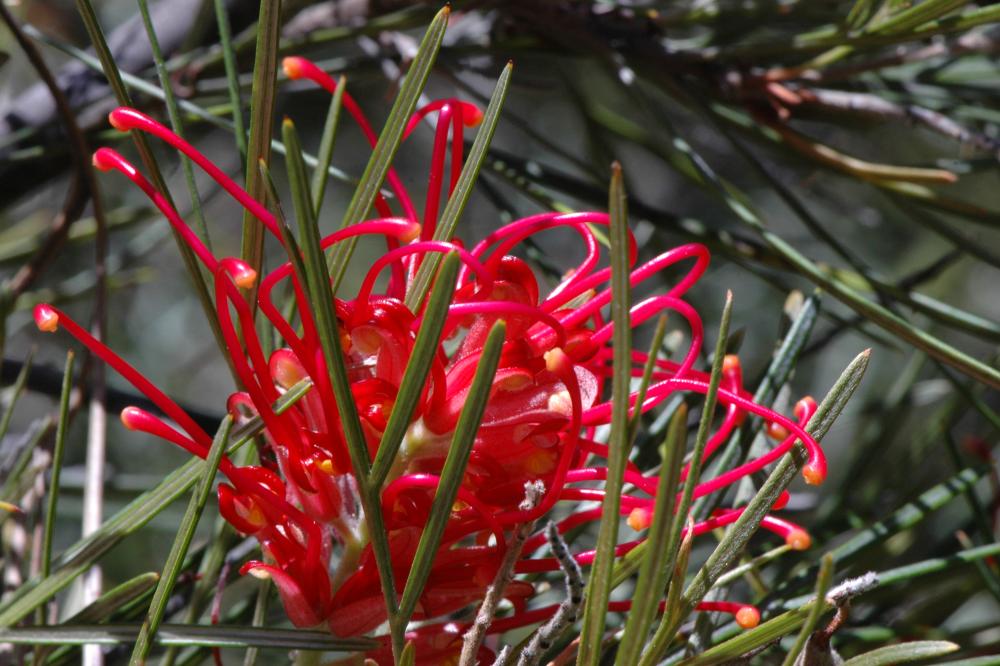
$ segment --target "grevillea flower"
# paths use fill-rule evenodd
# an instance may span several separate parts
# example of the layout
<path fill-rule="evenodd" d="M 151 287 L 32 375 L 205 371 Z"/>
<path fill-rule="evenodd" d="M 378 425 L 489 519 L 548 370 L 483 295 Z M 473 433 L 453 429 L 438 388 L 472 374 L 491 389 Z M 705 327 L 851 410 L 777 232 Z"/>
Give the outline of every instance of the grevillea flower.
<path fill-rule="evenodd" d="M 541 213 L 501 226 L 474 245 L 433 239 L 443 189 L 453 189 L 463 163 L 463 130 L 478 123 L 483 114 L 471 104 L 448 98 L 422 107 L 406 127 L 406 136 L 431 117 L 436 128 L 424 210 L 419 214 L 400 178 L 391 169 L 387 178 L 399 211 L 380 196 L 375 205 L 379 217 L 342 229 L 322 239 L 325 248 L 359 236 L 383 237 L 387 251 L 373 263 L 353 298 L 336 298 L 334 306 L 352 391 L 370 453 L 374 458 L 411 356 L 424 304 L 409 309 L 404 303 L 421 263 L 432 253 L 455 252 L 463 262 L 430 374 L 380 498 L 396 580 L 405 580 L 490 326 L 501 318 L 507 323 L 503 350 L 465 475 L 413 620 L 428 621 L 410 633 L 423 663 L 439 663 L 457 654 L 465 625 L 447 618 L 478 603 L 498 569 L 514 527 L 547 515 L 558 502 L 572 509 L 556 525 L 561 532 L 599 519 L 607 452 L 596 433 L 610 421 L 609 383 L 613 326 L 603 315 L 610 301 L 610 268 L 602 264 L 597 228 L 610 223 L 605 212 Z M 325 627 L 342 638 L 373 633 L 386 619 L 386 610 L 341 422 L 310 306 L 289 263 L 260 278 L 255 304 L 286 344 L 266 358 L 254 324 L 254 313 L 241 290 L 256 284 L 258 275 L 242 260 L 215 257 L 171 206 L 124 157 L 104 147 L 93 156 L 98 169 L 119 171 L 144 191 L 214 277 L 216 310 L 227 350 L 242 387 L 228 398 L 227 410 L 239 421 L 260 417 L 267 449 L 259 466 L 238 466 L 225 457 L 220 468 L 227 480 L 218 487 L 219 510 L 234 528 L 259 540 L 263 559 L 245 562 L 242 572 L 273 580 L 290 620 L 299 627 Z M 631 395 L 632 410 L 649 411 L 676 393 L 706 393 L 709 377 L 695 365 L 703 340 L 702 319 L 683 298 L 708 267 L 709 253 L 701 244 L 683 245 L 639 264 L 635 240 L 629 246 L 632 286 L 662 278 L 667 267 L 686 266 L 686 273 L 668 289 L 631 306 L 631 327 L 669 311 L 686 320 L 689 346 L 679 361 L 658 360 L 642 404 Z M 798 440 L 809 454 L 803 473 L 808 483 L 821 483 L 827 470 L 822 450 L 802 428 L 817 407 L 810 397 L 797 403 L 794 420 L 755 404 L 743 386 L 739 360 L 732 355 L 725 360 L 718 398 L 726 416 L 708 441 L 704 456 L 708 460 L 750 413 L 761 418 L 782 441 L 766 454 L 696 485 L 695 497 L 712 494 L 782 457 Z M 122 411 L 122 423 L 205 457 L 212 439 L 163 392 L 56 308 L 39 304 L 34 315 L 40 330 L 66 329 L 143 392 L 170 422 L 133 406 Z M 109 115 L 115 129 L 149 133 L 192 159 L 282 242 L 276 218 L 192 146 L 140 111 L 121 107 Z M 555 230 L 569 231 L 582 242 L 584 258 L 551 289 L 542 289 L 531 267 L 514 252 L 528 239 Z M 658 479 L 630 464 L 624 475 L 629 491 L 621 497 L 622 516 L 638 532 L 650 526 Z M 493 634 L 546 620 L 557 607 L 532 607 L 533 584 L 516 578 L 504 591 L 514 611 L 492 622 Z M 528 537 L 514 572 L 525 574 L 559 569 L 556 558 L 538 556 L 546 541 L 542 532 Z M 809 547 L 809 534 L 785 520 L 769 515 L 761 525 L 797 549 Z M 334 81 L 306 59 L 288 58 L 284 67 L 290 77 L 308 79 L 333 92 Z M 732 613 L 743 626 L 754 626 L 760 616 L 751 605 L 712 601 L 700 609 Z M 736 521 L 744 507 L 722 509 L 690 528 L 697 535 Z M 273 298 L 276 287 L 291 281 L 300 319 L 287 319 Z M 308 378 L 313 388 L 280 413 L 273 405 L 289 389 Z M 377 139 L 352 97 L 344 95 L 344 105 L 373 144 Z M 544 484 L 542 499 L 529 509 L 521 506 L 527 482 Z M 648 355 L 635 351 L 632 372 L 640 377 Z M 593 550 L 572 554 L 582 566 L 593 562 Z M 620 556 L 643 541 L 639 538 L 618 545 Z M 384 291 L 375 286 L 384 270 L 390 275 Z M 369 655 L 380 661 L 390 661 L 386 648 Z"/>

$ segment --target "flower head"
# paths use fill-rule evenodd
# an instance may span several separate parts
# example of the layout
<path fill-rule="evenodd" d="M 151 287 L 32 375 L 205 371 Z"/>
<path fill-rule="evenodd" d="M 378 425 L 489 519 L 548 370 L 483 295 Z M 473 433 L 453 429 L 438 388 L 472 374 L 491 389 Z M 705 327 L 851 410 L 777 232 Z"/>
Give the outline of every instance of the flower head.
<path fill-rule="evenodd" d="M 597 429 L 609 422 L 613 323 L 605 320 L 611 270 L 602 264 L 598 229 L 610 222 L 605 212 L 541 213 L 503 225 L 472 246 L 434 238 L 442 189 L 453 190 L 462 165 L 463 131 L 481 121 L 482 113 L 469 103 L 448 99 L 421 107 L 405 130 L 408 136 L 425 119 L 434 118 L 435 138 L 424 211 L 419 215 L 400 178 L 391 169 L 387 177 L 400 211 L 380 196 L 375 202 L 379 216 L 328 235 L 321 243 L 325 249 L 359 236 L 382 237 L 387 251 L 372 264 L 353 298 L 339 297 L 332 303 L 354 402 L 370 457 L 376 456 L 414 348 L 425 305 L 406 306 L 422 264 L 434 253 L 456 253 L 462 262 L 430 373 L 408 425 L 402 445 L 380 495 L 396 580 L 406 580 L 456 426 L 492 324 L 505 320 L 506 338 L 468 464 L 414 620 L 442 619 L 478 602 L 496 573 L 515 526 L 540 518 L 561 501 L 573 509 L 556 525 L 561 532 L 598 520 L 603 491 L 593 484 L 607 478 L 606 451 Z M 120 171 L 146 193 L 214 277 L 216 310 L 226 348 L 242 386 L 228 398 L 227 409 L 238 421 L 260 418 L 268 450 L 260 466 L 238 466 L 224 457 L 221 470 L 228 479 L 217 488 L 220 513 L 238 530 L 259 540 L 262 558 L 244 563 L 242 572 L 274 581 L 291 622 L 302 627 L 324 626 L 341 637 L 374 632 L 386 619 L 386 610 L 342 423 L 310 305 L 290 263 L 261 276 L 241 260 L 216 257 L 136 168 L 116 152 L 102 147 L 93 158 L 99 169 Z M 694 367 L 704 338 L 700 316 L 683 298 L 709 266 L 709 252 L 698 244 L 681 245 L 639 264 L 635 240 L 628 247 L 632 286 L 661 278 L 668 267 L 686 267 L 682 277 L 663 292 L 633 304 L 630 314 L 633 328 L 667 311 L 680 315 L 689 330 L 687 349 L 678 361 L 658 359 L 642 403 L 630 396 L 632 411 L 648 412 L 678 392 L 706 393 L 709 376 Z M 808 397 L 797 405 L 794 421 L 755 403 L 744 388 L 738 357 L 726 357 L 718 399 L 726 415 L 706 444 L 705 458 L 712 456 L 749 414 L 762 418 L 783 441 L 766 454 L 696 485 L 695 497 L 713 494 L 776 460 L 801 441 L 810 456 L 803 476 L 816 484 L 826 475 L 823 452 L 803 428 L 817 407 Z M 124 425 L 175 443 L 198 456 L 206 456 L 212 438 L 146 378 L 52 306 L 39 305 L 34 314 L 40 330 L 67 329 L 151 399 L 172 424 L 134 407 L 121 413 Z M 196 149 L 145 114 L 121 107 L 109 117 L 114 128 L 148 132 L 191 158 L 282 242 L 277 220 Z M 584 257 L 551 288 L 544 288 L 516 248 L 530 239 L 555 230 L 571 231 L 582 243 Z M 622 516 L 637 533 L 650 526 L 658 478 L 630 464 L 624 476 L 630 490 L 621 498 Z M 515 611 L 491 626 L 494 633 L 545 620 L 556 607 L 528 608 L 535 587 L 517 579 L 504 592 Z M 429 662 L 458 651 L 462 624 L 448 621 L 416 630 L 421 659 Z M 267 356 L 257 336 L 253 310 L 240 290 L 259 282 L 255 303 L 286 344 Z M 547 542 L 542 532 L 528 537 L 514 572 L 529 573 L 559 569 L 557 559 L 536 556 Z M 283 64 L 289 77 L 310 79 L 332 92 L 335 82 L 306 59 L 289 57 Z M 808 533 L 787 521 L 770 516 L 761 524 L 796 549 L 809 547 Z M 731 613 L 742 626 L 755 626 L 760 616 L 752 606 L 714 601 L 701 609 Z M 736 521 L 743 507 L 723 509 L 689 528 L 696 535 Z M 300 320 L 288 319 L 273 298 L 276 287 L 291 283 Z M 376 137 L 353 99 L 345 94 L 344 105 L 374 145 Z M 284 410 L 274 408 L 280 397 L 307 380 L 312 388 Z M 545 492 L 535 506 L 521 507 L 526 483 L 542 483 Z M 641 376 L 648 355 L 633 351 L 633 376 Z M 621 556 L 643 541 L 640 537 L 617 546 Z M 593 561 L 593 550 L 572 555 L 583 566 Z M 390 271 L 385 289 L 376 287 L 382 271 Z"/>

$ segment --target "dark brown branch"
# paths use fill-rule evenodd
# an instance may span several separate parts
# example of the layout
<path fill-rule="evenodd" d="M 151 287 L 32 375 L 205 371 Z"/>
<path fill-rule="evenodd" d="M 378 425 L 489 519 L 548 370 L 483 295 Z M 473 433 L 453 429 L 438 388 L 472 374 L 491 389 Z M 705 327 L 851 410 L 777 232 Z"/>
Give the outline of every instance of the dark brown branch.
<path fill-rule="evenodd" d="M 5 286 L 2 307 L 7 309 L 33 284 L 43 270 L 55 256 L 65 240 L 71 226 L 82 214 L 89 196 L 96 192 L 96 184 L 89 162 L 89 151 L 86 141 L 66 98 L 33 42 L 28 39 L 5 4 L 0 3 L 0 16 L 24 52 L 32 66 L 52 96 L 56 105 L 57 113 L 68 135 L 70 150 L 74 165 L 72 180 L 61 210 L 54 218 L 47 238 L 35 255 L 23 266 Z"/>

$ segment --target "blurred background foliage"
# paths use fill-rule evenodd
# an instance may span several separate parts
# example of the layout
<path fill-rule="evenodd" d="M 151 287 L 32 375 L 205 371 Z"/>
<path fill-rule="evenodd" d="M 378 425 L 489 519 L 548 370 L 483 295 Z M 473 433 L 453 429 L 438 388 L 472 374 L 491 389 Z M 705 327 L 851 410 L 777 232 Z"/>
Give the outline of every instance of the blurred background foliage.
<path fill-rule="evenodd" d="M 838 565 L 838 575 L 897 567 L 997 542 L 997 344 L 1000 339 L 1000 3 L 939 0 L 602 2 L 517 0 L 457 3 L 426 96 L 459 96 L 483 104 L 506 60 L 515 61 L 514 83 L 475 196 L 461 223 L 460 237 L 474 242 L 508 218 L 551 208 L 605 208 L 610 162 L 621 160 L 629 193 L 632 224 L 645 256 L 690 240 L 706 243 L 714 253 L 713 268 L 689 296 L 712 331 L 727 288 L 735 295 L 731 348 L 740 352 L 749 386 L 754 386 L 806 296 L 817 293 L 820 316 L 778 405 L 785 412 L 800 394 L 823 395 L 843 367 L 862 349 L 872 348 L 871 364 L 859 393 L 823 443 L 831 461 L 828 483 L 817 489 L 794 485 L 791 507 L 813 534 L 815 548 L 763 571 L 760 598 L 772 608 L 811 589 L 819 556 L 908 506 L 921 513 L 926 491 L 945 488 L 940 510 L 889 526 Z M 65 344 L 42 340 L 30 322 L 30 306 L 40 300 L 57 302 L 84 322 L 103 311 L 109 343 L 192 411 L 217 422 L 232 384 L 165 223 L 119 177 L 97 176 L 106 222 L 105 240 L 74 168 L 73 138 L 24 52 L 6 29 L 0 32 L 0 264 L 3 275 L 3 381 L 12 386 L 33 346 L 38 346 L 23 394 L 4 393 L 12 417 L 0 448 L 0 476 L 25 484 L 3 498 L 27 510 L 3 523 L 5 589 L 16 588 L 32 568 L 28 537 L 37 527 Z M 354 0 L 309 3 L 301 0 L 281 4 L 282 53 L 307 55 L 332 73 L 346 75 L 350 91 L 379 127 L 420 34 L 438 7 L 419 3 Z M 845 655 L 900 638 L 951 638 L 967 657 L 1000 652 L 1000 568 L 989 557 L 968 565 L 951 561 L 936 575 L 882 588 L 858 601 L 837 641 Z M 187 136 L 234 177 L 245 169 L 228 124 L 232 112 L 212 1 L 162 0 L 151 7 Z M 96 68 L 77 2 L 22 0 L 7 7 L 58 79 L 89 148 L 126 143 L 104 120 L 115 99 Z M 106 516 L 186 459 L 186 455 L 126 431 L 111 417 L 107 426 Z M 148 42 L 131 0 L 93 2 L 120 68 L 136 76 L 132 92 L 138 107 L 165 117 Z M 104 558 L 104 588 L 158 567 L 183 509 L 176 505 Z M 68 435 L 54 550 L 58 552 L 78 539 L 88 416 L 83 406 Z M 333 230 L 371 151 L 355 127 L 342 124 L 322 225 Z M 308 152 L 316 152 L 329 98 L 307 86 L 279 81 L 275 116 L 295 119 Z M 206 225 L 220 254 L 239 253 L 241 212 L 199 173 L 195 178 Z M 258 3 L 226 0 L 242 101 L 250 99 Z M 424 129 L 407 141 L 395 164 L 406 182 L 423 186 L 433 133 Z M 183 213 L 192 206 L 177 156 L 158 147 L 153 151 Z M 528 252 L 542 273 L 572 264 L 555 233 Z M 126 383 L 107 377 L 109 413 L 131 401 Z M 18 469 L 16 461 L 37 434 L 33 474 Z M 92 391 L 100 381 L 81 358 L 80 386 Z M 252 598 L 252 583 L 234 583 L 233 602 Z M 652 423 L 640 442 L 657 443 L 664 424 Z M 93 270 L 102 252 L 106 283 Z"/>

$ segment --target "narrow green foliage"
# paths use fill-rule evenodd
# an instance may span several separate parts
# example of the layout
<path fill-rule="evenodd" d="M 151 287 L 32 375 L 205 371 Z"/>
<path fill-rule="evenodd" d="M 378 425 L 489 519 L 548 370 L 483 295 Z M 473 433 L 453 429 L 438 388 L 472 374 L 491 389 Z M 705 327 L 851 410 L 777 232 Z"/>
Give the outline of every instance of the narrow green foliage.
<path fill-rule="evenodd" d="M 147 572 L 136 576 L 120 584 L 103 594 L 93 602 L 66 620 L 63 624 L 70 625 L 85 624 L 104 621 L 116 611 L 154 589 L 161 578 L 158 572 Z"/>
<path fill-rule="evenodd" d="M 325 195 L 330 166 L 332 161 L 336 135 L 343 104 L 343 98 L 346 88 L 346 78 L 342 76 L 338 81 L 331 102 L 321 138 L 320 147 L 317 154 L 317 163 L 314 170 L 310 187 L 314 215 L 318 220 Z"/>
<path fill-rule="evenodd" d="M 28 354 L 19 372 L 11 389 L 11 394 L 9 403 L 0 422 L 0 440 L 7 435 L 18 401 L 22 395 L 26 385 L 28 377 L 31 371 L 34 349 L 32 349 Z M 4 486 L 3 491 L 0 491 L 0 498 L 5 497 L 7 493 L 7 485 L 13 479 L 8 479 Z"/>
<path fill-rule="evenodd" d="M 953 570 L 957 565 L 976 562 L 1000 554 L 1000 542 L 997 542 L 961 551 L 945 557 L 933 558 L 888 570 L 878 574 L 879 584 L 883 586 L 907 582 L 918 577 Z"/>
<path fill-rule="evenodd" d="M 260 160 L 270 164 L 271 146 L 278 65 L 278 43 L 280 36 L 281 0 L 261 0 L 256 33 L 255 55 L 250 105 L 251 110 L 249 140 L 247 155 L 246 190 L 257 201 L 263 202 L 266 190 L 257 165 Z M 244 211 L 243 218 L 242 257 L 252 269 L 262 273 L 264 227 L 249 211 Z M 251 304 L 255 303 L 256 286 L 248 300 Z"/>
<path fill-rule="evenodd" d="M 97 599 L 64 621 L 60 626 L 70 626 L 103 622 L 124 607 L 151 592 L 161 577 L 155 572 L 148 572 L 134 577 L 120 584 L 103 594 Z M 35 647 L 33 654 L 33 664 L 60 663 L 60 659 L 74 649 L 67 645 L 57 648 L 49 645 Z"/>
<path fill-rule="evenodd" d="M 219 464 L 226 450 L 233 422 L 232 417 L 227 415 L 222 422 L 202 467 L 200 483 L 193 493 L 164 566 L 163 573 L 157 585 L 148 613 L 141 627 L 129 663 L 139 666 L 145 663 L 153 641 L 164 616 L 169 598 L 185 558 L 210 492 Z"/>
<path fill-rule="evenodd" d="M 583 665 L 595 665 L 600 661 L 602 640 L 611 586 L 612 571 L 619 524 L 619 514 L 624 473 L 629 451 L 629 405 L 632 334 L 630 321 L 631 291 L 628 257 L 629 238 L 625 188 L 620 167 L 616 162 L 613 166 L 609 195 L 611 278 L 611 320 L 614 326 L 613 341 L 612 409 L 607 480 L 595 556 L 588 582 L 577 663 Z"/>
<path fill-rule="evenodd" d="M 775 467 L 764 484 L 729 530 L 684 591 L 680 613 L 676 613 L 671 620 L 667 630 L 658 631 L 642 662 L 645 666 L 656 663 L 666 650 L 682 617 L 686 616 L 711 588 L 719 577 L 739 556 L 780 494 L 791 482 L 807 458 L 801 445 L 797 445 Z M 841 412 L 859 384 L 867 367 L 869 356 L 867 351 L 858 355 L 847 367 L 819 406 L 806 428 L 809 434 L 818 439 L 825 435 L 832 423 Z"/>
<path fill-rule="evenodd" d="M 185 135 L 184 126 L 159 41 L 150 13 L 147 0 L 136 0 L 149 43 L 157 76 L 164 94 L 164 100 L 172 130 L 183 139 Z M 202 209 L 201 200 L 197 187 L 191 160 L 181 154 L 180 159 L 190 199 L 197 232 L 210 250 L 211 244 Z"/>
<path fill-rule="evenodd" d="M 871 16 L 874 10 L 878 0 L 855 0 L 854 4 L 846 17 L 845 24 L 849 29 L 854 30 L 861 28 L 868 20 Z"/>
<path fill-rule="evenodd" d="M 782 666 L 794 666 L 796 660 L 808 641 L 812 633 L 817 627 L 825 609 L 824 604 L 814 603 L 806 620 L 802 626 L 795 642 L 783 661 Z M 828 553 L 822 558 L 819 573 L 817 577 L 815 598 L 819 600 L 825 598 L 832 579 L 834 565 L 832 556 Z"/>
<path fill-rule="evenodd" d="M 9 627 L 21 620 L 52 596 L 67 586 L 119 542 L 142 527 L 174 501 L 190 490 L 199 479 L 203 464 L 200 460 L 192 459 L 173 471 L 154 488 L 140 495 L 104 523 L 99 530 L 73 544 L 53 561 L 53 570 L 48 577 L 34 577 L 25 582 L 0 605 L 0 628 Z M 248 443 L 264 428 L 259 416 L 239 428 L 231 437 L 235 442 L 229 449 L 230 454 Z M 275 403 L 275 411 L 281 413 L 306 394 L 311 384 L 304 381 L 293 387 Z"/>
<path fill-rule="evenodd" d="M 404 648 L 399 661 L 399 666 L 415 666 L 416 661 L 416 650 L 413 642 L 407 642 Z"/>
<path fill-rule="evenodd" d="M 935 20 L 968 4 L 962 0 L 925 0 L 925 1 L 911 6 L 882 20 L 873 21 L 864 29 L 863 34 L 884 34 L 903 33 Z"/>
<path fill-rule="evenodd" d="M 787 381 L 816 324 L 820 311 L 820 299 L 818 293 L 814 293 L 805 299 L 769 365 L 754 394 L 754 401 L 759 404 L 770 405 L 774 400 L 780 387 Z M 751 451 L 754 438 L 762 425 L 759 421 L 751 420 L 749 424 L 731 437 L 729 441 L 716 455 L 710 470 L 715 475 L 733 467 L 744 459 L 747 451 Z M 695 501 L 692 514 L 703 517 L 716 500 L 714 496 L 706 496 Z"/>
<path fill-rule="evenodd" d="M 708 649 L 700 655 L 678 662 L 684 666 L 702 666 L 725 663 L 749 652 L 774 642 L 798 628 L 814 611 L 817 598 L 811 595 L 805 598 L 791 600 L 783 606 L 791 609 L 747 631 L 729 627 L 734 633 L 732 637 Z M 1000 543 L 966 550 L 945 558 L 936 558 L 876 573 L 876 588 L 902 583 L 912 583 L 918 578 L 952 570 L 958 565 L 973 562 L 1000 554 Z M 827 598 L 821 602 L 822 613 L 834 608 Z"/>
<path fill-rule="evenodd" d="M 858 656 L 844 662 L 844 666 L 889 666 L 916 661 L 922 661 L 946 655 L 959 649 L 957 644 L 947 641 L 916 641 L 895 645 L 890 645 Z"/>
<path fill-rule="evenodd" d="M 484 344 L 475 375 L 457 423 L 444 465 L 427 522 L 423 530 L 403 592 L 399 612 L 399 626 L 405 628 L 418 602 L 432 568 L 448 519 L 457 496 L 485 409 L 502 350 L 506 333 L 506 324 L 500 319 L 492 327 Z"/>
<path fill-rule="evenodd" d="M 67 354 L 62 383 L 59 406 L 59 414 L 51 464 L 51 474 L 49 484 L 41 555 L 40 576 L 44 578 L 48 576 L 51 570 L 52 539 L 57 512 L 60 482 L 67 430 L 69 426 L 69 411 L 72 388 L 75 354 L 71 349 Z"/>
<path fill-rule="evenodd" d="M 733 304 L 732 292 L 728 292 L 721 319 L 713 360 L 712 370 L 689 467 L 678 508 L 673 515 L 667 548 L 669 553 L 680 540 L 683 528 L 688 521 L 695 487 L 701 474 L 705 448 L 710 434 L 719 390 Z M 689 609 L 677 606 L 678 600 L 674 605 L 667 608 L 662 616 L 653 638 L 641 656 L 641 663 L 646 664 L 654 663 L 669 644 L 678 625 Z M 683 580 L 675 580 L 672 590 L 676 597 Z"/>
<path fill-rule="evenodd" d="M 640 382 L 636 390 L 635 408 L 629 423 L 628 442 L 634 442 L 635 436 L 641 423 L 642 411 L 639 407 L 644 403 L 647 392 L 653 376 L 662 346 L 666 331 L 667 315 L 661 315 L 658 320 Z"/>
<path fill-rule="evenodd" d="M 266 621 L 271 596 L 272 586 L 270 581 L 264 580 L 260 580 L 257 586 L 253 615 L 251 622 L 251 628 L 258 628 L 263 627 Z M 251 646 L 246 650 L 243 662 L 244 666 L 255 666 L 259 650 L 256 646 Z"/>
<path fill-rule="evenodd" d="M 793 246 L 769 229 L 761 218 L 743 198 L 737 199 L 720 181 L 716 174 L 701 157 L 686 144 L 681 144 L 706 185 L 714 188 L 740 221 L 756 231 L 769 247 L 773 250 L 797 272 L 828 292 L 860 315 L 933 357 L 975 379 L 996 388 L 1000 388 L 1000 372 L 950 345 L 881 305 L 874 303 L 806 257 Z M 716 122 L 715 126 L 725 133 L 726 129 Z M 713 117 L 711 112 L 707 112 L 707 117 Z"/>
<path fill-rule="evenodd" d="M 365 170 L 344 215 L 342 227 L 350 226 L 363 220 L 375 202 L 403 137 L 405 127 L 415 108 L 441 46 L 451 9 L 447 6 L 438 12 L 428 28 L 412 62 Z M 331 256 L 329 267 L 335 294 L 345 273 L 357 239 L 351 238 L 337 245 Z"/>
<path fill-rule="evenodd" d="M 289 235 L 285 238 L 290 258 L 306 290 L 332 385 L 357 478 L 364 479 L 368 477 L 369 465 L 367 449 L 344 365 L 339 329 L 335 314 L 333 293 L 327 275 L 320 234 L 313 212 L 313 208 L 305 166 L 301 156 L 300 143 L 293 123 L 286 118 L 282 125 L 282 135 L 288 149 L 287 162 L 289 180 L 302 250 L 301 256 Z"/>
<path fill-rule="evenodd" d="M 91 0 L 76 0 L 76 6 L 100 62 L 100 69 L 106 77 L 118 103 L 123 106 L 133 106 L 133 102 L 123 79 L 123 74 L 119 69 L 108 45 Z M 193 251 L 177 232 L 172 232 L 188 274 L 193 284 L 207 321 L 212 329 L 217 345 L 227 359 L 226 349 L 213 305 L 208 286 L 201 271 L 200 265 Z M 134 130 L 131 135 L 151 183 L 166 199 L 172 205 L 170 194 L 164 179 L 144 134 Z"/>
<path fill-rule="evenodd" d="M 351 652 L 368 650 L 377 646 L 376 642 L 363 638 L 342 639 L 331 636 L 328 632 L 297 629 L 283 629 L 219 625 L 209 626 L 162 624 L 155 638 L 156 644 L 163 646 L 194 646 L 244 649 L 250 647 L 260 647 L 274 649 L 303 649 Z M 101 624 L 97 625 L 63 625 L 38 628 L 0 629 L 0 641 L 13 644 L 76 645 L 96 644 L 101 645 L 116 645 L 134 643 L 141 626 L 134 624 Z"/>
<path fill-rule="evenodd" d="M 225 0 L 213 0 L 213 7 L 219 34 L 219 42 L 222 53 L 233 125 L 235 144 L 240 155 L 245 169 L 247 168 L 247 136 L 243 112 L 239 78 L 239 71 L 233 46 L 230 22 Z"/>
<path fill-rule="evenodd" d="M 797 445 L 790 454 L 785 456 L 773 470 L 768 479 L 740 517 L 732 526 L 684 593 L 692 606 L 701 600 L 714 581 L 741 552 L 778 496 L 790 482 L 804 461 L 804 452 L 801 445 Z M 858 355 L 845 369 L 808 423 L 806 431 L 817 440 L 822 438 L 839 415 L 860 383 L 868 366 L 869 354 L 866 350 Z"/>
<path fill-rule="evenodd" d="M 308 181 L 297 134 L 292 122 L 286 118 L 282 126 L 283 137 L 288 150 L 287 161 L 293 200 L 303 252 L 300 259 L 299 250 L 287 229 L 283 229 L 287 249 L 294 268 L 308 295 L 316 328 L 344 432 L 355 477 L 358 481 L 361 498 L 391 624 L 395 628 L 397 596 L 393 574 L 387 534 L 380 505 L 379 489 L 368 481 L 371 468 L 368 450 L 349 383 L 334 305 L 334 298 L 321 245 L 320 233 L 314 216 Z"/>
<path fill-rule="evenodd" d="M 471 148 L 470 153 L 463 166 L 454 190 L 448 200 L 435 227 L 433 236 L 434 240 L 451 240 L 455 232 L 459 220 L 467 204 L 487 154 L 500 118 L 511 80 L 513 65 L 508 62 L 498 79 Z M 426 294 L 440 259 L 437 255 L 431 255 L 425 258 L 409 287 L 406 296 L 406 304 L 412 310 L 422 301 Z"/>
<path fill-rule="evenodd" d="M 454 293 L 460 262 L 457 252 L 449 252 L 437 276 L 435 285 L 422 316 L 422 321 L 395 400 L 372 465 L 370 482 L 373 487 L 380 488 L 390 471 L 427 382 L 433 361 L 439 350 L 441 337 Z"/>
<path fill-rule="evenodd" d="M 679 533 L 670 529 L 674 521 L 675 491 L 684 457 L 687 426 L 687 407 L 682 402 L 670 421 L 665 442 L 661 449 L 662 460 L 652 522 L 645 544 L 645 552 L 641 562 L 631 609 L 627 616 L 624 632 L 616 656 L 616 664 L 624 666 L 637 662 L 657 611 L 658 602 L 663 595 L 675 565 Z"/>

